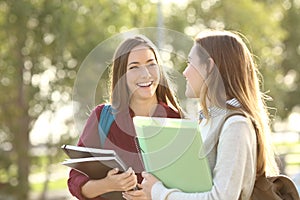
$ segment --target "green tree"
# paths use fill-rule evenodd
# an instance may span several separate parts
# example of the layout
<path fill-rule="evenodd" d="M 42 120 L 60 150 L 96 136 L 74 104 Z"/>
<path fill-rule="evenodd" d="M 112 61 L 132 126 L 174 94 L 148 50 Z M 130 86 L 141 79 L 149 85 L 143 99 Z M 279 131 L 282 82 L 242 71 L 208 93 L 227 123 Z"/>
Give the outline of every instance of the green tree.
<path fill-rule="evenodd" d="M 203 1 L 189 0 L 186 9 L 175 5 L 170 9 L 172 9 L 170 17 L 166 20 L 166 24 L 173 29 L 176 29 L 185 33 L 193 37 L 202 30 L 209 28 L 216 29 L 224 29 L 237 31 L 245 35 L 248 40 L 246 42 L 251 49 L 256 58 L 256 62 L 263 76 L 262 90 L 272 97 L 274 97 L 274 101 L 268 102 L 271 107 L 280 107 L 281 102 L 285 101 L 284 90 L 279 90 L 281 83 L 274 82 L 274 80 L 281 72 L 281 67 L 283 47 L 283 41 L 286 36 L 286 30 L 281 25 L 282 16 L 284 11 L 280 2 L 272 1 L 273 2 L 249 0 L 223 0 L 219 1 L 203 0 Z M 276 115 L 285 116 L 281 109 L 278 109 L 278 112 L 271 110 L 270 111 L 272 115 Z M 183 13 L 180 15 L 177 13 Z"/>
<path fill-rule="evenodd" d="M 279 86 L 279 90 L 278 94 L 282 99 L 282 101 L 277 103 L 276 106 L 281 114 L 282 113 L 281 117 L 284 118 L 292 111 L 294 107 L 299 106 L 299 99 L 298 101 L 300 95 L 299 91 L 300 80 L 299 76 L 300 72 L 300 13 L 300 6 L 299 2 L 295 1 L 283 1 L 282 5 L 285 11 L 284 13 L 284 17 L 282 21 L 282 27 L 287 31 L 287 36 L 283 42 L 284 46 L 283 60 L 281 64 L 281 71 L 277 75 L 275 80 Z"/>
<path fill-rule="evenodd" d="M 29 135 L 37 120 L 42 114 L 50 112 L 52 117 L 57 110 L 72 100 L 73 86 L 79 70 L 82 63 L 87 56 L 98 44 L 120 32 L 133 28 L 152 27 L 157 25 L 157 5 L 146 0 L 103 0 L 99 1 L 77 0 L 66 1 L 56 0 L 1 0 L 0 5 L 0 36 L 1 40 L 0 53 L 0 175 L 0 195 L 5 192 L 11 195 L 15 195 L 15 199 L 27 199 L 30 190 L 28 178 L 33 165 L 43 165 L 36 159 L 32 159 L 30 152 L 32 146 L 29 139 Z M 200 31 L 206 28 L 229 29 L 240 31 L 248 38 L 254 53 L 259 58 L 257 61 L 264 76 L 264 90 L 270 90 L 270 95 L 274 97 L 273 106 L 278 107 L 278 115 L 285 117 L 297 103 L 299 75 L 299 22 L 299 8 L 295 1 L 286 1 L 222 0 L 204 0 L 200 1 L 190 0 L 186 5 L 172 4 L 163 6 L 164 18 L 164 27 L 181 32 L 193 37 Z M 47 146 L 52 153 L 47 156 L 47 166 L 56 161 L 59 147 L 61 142 L 72 140 L 68 130 L 61 133 L 62 137 L 60 142 L 49 140 Z M 174 40 L 169 44 L 178 47 L 178 55 L 184 56 L 192 44 Z M 99 81 L 95 103 L 104 102 L 103 93 L 108 92 L 101 86 L 105 81 L 106 72 L 103 80 Z M 183 58 L 179 58 L 172 54 L 171 59 L 175 67 L 182 71 L 185 66 Z M 78 114 L 85 118 L 89 108 L 94 107 L 93 102 L 86 101 L 82 98 L 83 107 L 87 107 L 86 111 Z M 88 77 L 98 76 L 94 71 L 90 71 Z M 83 83 L 89 85 L 88 78 Z M 65 123 L 75 123 L 71 120 Z M 8 188 L 3 188 L 1 182 Z M 45 191 L 48 183 L 45 182 Z"/>
<path fill-rule="evenodd" d="M 27 199 L 30 189 L 28 179 L 31 169 L 31 147 L 29 135 L 38 117 L 45 112 L 53 113 L 63 105 L 71 101 L 73 83 L 76 77 L 76 72 L 87 54 L 100 42 L 118 32 L 137 26 L 154 26 L 155 18 L 149 20 L 147 16 L 152 15 L 156 5 L 146 3 L 146 1 L 121 1 L 123 2 L 106 0 L 94 2 L 74 0 L 70 1 L 48 0 L 35 1 L 29 0 L 2 0 L 0 4 L 0 24 L 1 28 L 0 37 L 2 39 L 0 60 L 1 64 L 0 69 L 0 133 L 1 137 L 0 142 L 1 160 L 0 173 L 0 182 L 7 186 L 7 188 L 2 187 L 0 192 L 15 196 L 15 199 Z M 58 144 L 49 142 L 48 147 L 57 150 Z M 50 164 L 55 155 L 48 155 Z M 68 140 L 68 131 L 64 135 Z"/>

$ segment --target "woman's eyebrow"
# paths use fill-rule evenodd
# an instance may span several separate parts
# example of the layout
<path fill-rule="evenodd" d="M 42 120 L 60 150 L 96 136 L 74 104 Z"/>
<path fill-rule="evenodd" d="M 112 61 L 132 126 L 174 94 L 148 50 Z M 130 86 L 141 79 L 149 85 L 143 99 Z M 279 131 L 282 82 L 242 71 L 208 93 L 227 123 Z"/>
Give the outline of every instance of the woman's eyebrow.
<path fill-rule="evenodd" d="M 129 66 L 130 65 L 141 64 L 139 62 L 135 61 L 131 62 L 127 65 Z M 148 63 L 153 61 L 157 61 L 153 58 L 149 59 L 145 62 Z"/>
<path fill-rule="evenodd" d="M 131 65 L 138 64 L 140 63 L 135 61 L 130 63 L 129 62 L 128 66 Z"/>
<path fill-rule="evenodd" d="M 149 59 L 146 61 L 146 63 L 154 61 L 157 61 L 153 58 Z"/>

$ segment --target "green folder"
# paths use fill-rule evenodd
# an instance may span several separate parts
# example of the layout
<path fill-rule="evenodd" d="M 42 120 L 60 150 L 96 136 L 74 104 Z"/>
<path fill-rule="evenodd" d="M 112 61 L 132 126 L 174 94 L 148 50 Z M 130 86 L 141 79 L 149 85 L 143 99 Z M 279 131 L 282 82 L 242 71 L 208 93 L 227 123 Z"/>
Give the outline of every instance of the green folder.
<path fill-rule="evenodd" d="M 212 186 L 212 177 L 208 162 L 206 157 L 201 157 L 201 149 L 202 141 L 198 123 L 195 121 L 185 119 L 165 118 L 147 117 L 135 116 L 133 120 L 137 136 L 137 141 L 142 153 L 142 156 L 146 171 L 150 172 L 162 181 L 166 187 L 179 189 L 185 192 L 202 192 L 209 191 Z"/>

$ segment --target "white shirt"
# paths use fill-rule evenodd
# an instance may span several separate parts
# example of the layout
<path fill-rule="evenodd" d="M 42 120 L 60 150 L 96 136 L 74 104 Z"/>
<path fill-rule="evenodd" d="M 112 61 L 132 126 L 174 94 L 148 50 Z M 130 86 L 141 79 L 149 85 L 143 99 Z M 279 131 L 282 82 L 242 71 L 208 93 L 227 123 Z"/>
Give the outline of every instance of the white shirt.
<path fill-rule="evenodd" d="M 218 144 L 214 146 L 207 156 L 211 170 L 213 179 L 213 186 L 210 192 L 196 193 L 184 193 L 177 189 L 167 189 L 160 181 L 153 185 L 151 193 L 153 200 L 236 200 L 240 198 L 242 200 L 249 200 L 254 185 L 256 174 L 256 135 L 251 123 L 246 117 L 237 115 L 238 116 L 233 116 L 227 119 L 221 131 Z M 217 134 L 214 128 L 219 123 L 223 116 L 221 115 L 210 118 L 212 119 L 207 121 L 205 119 L 201 122 L 200 127 L 204 143 L 207 138 L 213 134 Z"/>

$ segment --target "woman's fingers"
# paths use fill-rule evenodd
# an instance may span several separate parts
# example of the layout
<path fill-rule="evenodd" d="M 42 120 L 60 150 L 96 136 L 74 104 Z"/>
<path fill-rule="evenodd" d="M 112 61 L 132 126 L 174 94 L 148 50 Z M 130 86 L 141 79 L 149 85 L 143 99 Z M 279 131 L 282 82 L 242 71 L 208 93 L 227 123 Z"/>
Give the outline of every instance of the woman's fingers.
<path fill-rule="evenodd" d="M 109 176 L 117 174 L 119 171 L 119 169 L 117 168 L 115 168 L 113 169 L 109 171 L 108 170 L 107 176 Z"/>
<path fill-rule="evenodd" d="M 134 189 L 137 185 L 137 177 L 133 170 L 130 167 L 127 171 L 119 175 L 118 174 L 119 182 L 120 186 L 123 191 L 128 191 Z"/>
<path fill-rule="evenodd" d="M 137 185 L 137 177 L 135 173 L 132 168 L 130 168 L 126 171 L 121 173 L 118 172 L 120 171 L 116 168 L 109 171 L 106 178 L 108 181 L 108 182 L 112 187 L 116 191 L 128 191 L 134 189 Z"/>
<path fill-rule="evenodd" d="M 143 190 L 133 190 L 135 191 L 131 191 L 123 192 L 122 194 L 124 199 L 125 198 L 127 200 L 148 200 L 148 197 L 147 199 L 146 195 Z"/>

